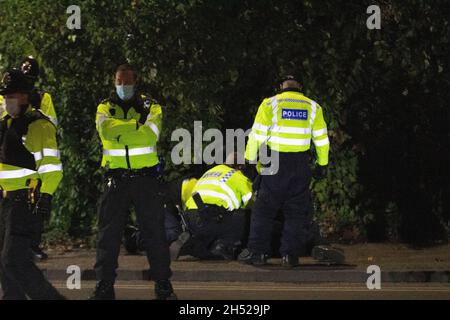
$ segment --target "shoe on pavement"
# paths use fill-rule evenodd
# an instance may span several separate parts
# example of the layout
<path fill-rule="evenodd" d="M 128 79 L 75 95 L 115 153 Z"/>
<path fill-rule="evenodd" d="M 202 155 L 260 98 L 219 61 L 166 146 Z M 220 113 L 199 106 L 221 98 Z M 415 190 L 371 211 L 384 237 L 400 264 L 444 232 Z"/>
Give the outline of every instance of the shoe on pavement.
<path fill-rule="evenodd" d="M 48 259 L 48 255 L 38 246 L 37 247 L 33 247 L 31 250 L 33 259 L 38 262 L 44 261 Z"/>
<path fill-rule="evenodd" d="M 230 261 L 235 259 L 236 258 L 234 249 L 232 246 L 228 246 L 224 244 L 224 243 L 220 241 L 216 241 L 211 252 L 213 255 L 218 257 L 224 260 L 226 260 Z"/>
<path fill-rule="evenodd" d="M 290 255 L 284 255 L 282 258 L 281 266 L 288 268 L 292 268 L 298 266 L 299 266 L 299 258 L 298 256 Z"/>
<path fill-rule="evenodd" d="M 322 262 L 332 264 L 343 264 L 345 261 L 345 257 L 344 252 L 340 249 L 330 246 L 325 245 L 321 245 L 319 246 L 315 246 L 312 250 L 312 257 L 320 262 Z"/>
<path fill-rule="evenodd" d="M 259 254 L 251 252 L 249 249 L 245 249 L 238 255 L 238 260 L 243 263 L 258 266 L 265 265 L 267 264 L 268 256 L 267 254 Z"/>
<path fill-rule="evenodd" d="M 114 283 L 109 281 L 101 281 L 97 282 L 96 287 L 93 294 L 92 295 L 88 300 L 115 300 L 115 298 Z"/>
<path fill-rule="evenodd" d="M 176 295 L 173 290 L 173 288 L 170 281 L 168 280 L 156 280 L 155 283 L 155 290 L 156 300 L 178 300 L 177 296 Z"/>

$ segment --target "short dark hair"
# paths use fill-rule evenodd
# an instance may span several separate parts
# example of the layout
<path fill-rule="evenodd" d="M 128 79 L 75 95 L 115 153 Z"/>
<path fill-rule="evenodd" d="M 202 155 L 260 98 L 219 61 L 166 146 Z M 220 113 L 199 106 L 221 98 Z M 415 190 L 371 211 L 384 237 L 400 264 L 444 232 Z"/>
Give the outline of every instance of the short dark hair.
<path fill-rule="evenodd" d="M 133 72 L 134 78 L 137 79 L 137 73 L 133 66 L 131 64 L 127 63 L 123 64 L 118 65 L 115 71 L 115 74 L 122 71 L 129 71 Z"/>

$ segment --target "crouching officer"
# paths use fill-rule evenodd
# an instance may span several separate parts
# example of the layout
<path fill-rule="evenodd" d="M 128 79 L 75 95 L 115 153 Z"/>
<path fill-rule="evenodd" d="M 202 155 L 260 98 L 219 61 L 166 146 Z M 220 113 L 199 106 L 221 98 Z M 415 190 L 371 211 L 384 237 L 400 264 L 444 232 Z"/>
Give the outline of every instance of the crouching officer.
<path fill-rule="evenodd" d="M 187 210 L 185 216 L 191 237 L 182 248 L 175 247 L 179 252 L 173 252 L 176 241 L 171 246 L 171 251 L 172 258 L 176 258 L 182 252 L 203 259 L 234 259 L 244 234 L 245 220 L 245 209 L 252 196 L 252 183 L 242 172 L 243 165 L 238 165 L 237 154 L 233 153 L 228 156 L 225 165 L 218 165 L 206 172 L 198 181 L 192 191 L 192 195 L 186 202 Z"/>
<path fill-rule="evenodd" d="M 265 264 L 269 255 L 273 221 L 278 211 L 281 210 L 284 216 L 284 221 L 280 251 L 283 265 L 289 267 L 297 265 L 299 257 L 306 246 L 307 236 L 307 229 L 310 223 L 309 211 L 311 198 L 309 187 L 311 179 L 310 160 L 310 149 L 311 139 L 315 146 L 317 157 L 316 163 L 318 176 L 323 176 L 328 163 L 329 141 L 327 134 L 327 127 L 323 117 L 323 109 L 314 101 L 308 98 L 301 93 L 299 81 L 293 76 L 286 76 L 280 83 L 281 93 L 273 97 L 264 100 L 259 107 L 246 148 L 246 160 L 254 162 L 257 158 L 258 151 L 263 143 L 267 145 L 271 152 L 273 158 L 278 156 L 279 169 L 276 174 L 262 175 L 257 198 L 252 213 L 248 249 L 243 251 L 240 256 L 240 260 L 250 264 Z"/>
<path fill-rule="evenodd" d="M 32 87 L 20 70 L 12 69 L 5 74 L 0 92 L 5 98 L 7 114 L 2 117 L 0 123 L 0 185 L 5 195 L 1 205 L 0 228 L 0 246 L 1 250 L 0 267 L 0 276 L 4 299 L 63 299 L 57 291 L 46 279 L 30 257 L 30 248 L 34 231 L 32 227 L 33 215 L 46 215 L 50 214 L 52 197 L 62 177 L 62 166 L 58 156 L 59 152 L 57 147 L 55 126 L 41 112 L 33 109 L 30 104 L 29 98 Z"/>
<path fill-rule="evenodd" d="M 176 299 L 172 286 L 169 280 L 171 276 L 169 248 L 165 238 L 163 201 L 160 192 L 160 184 L 157 171 L 158 159 L 156 146 L 161 128 L 162 113 L 161 106 L 155 102 L 136 93 L 137 75 L 132 66 L 125 64 L 116 68 L 115 79 L 116 92 L 108 99 L 102 102 L 97 108 L 96 124 L 103 146 L 102 166 L 108 169 L 106 190 L 101 200 L 99 210 L 99 231 L 95 269 L 98 282 L 92 299 L 115 299 L 114 286 L 122 235 L 127 219 L 130 206 L 134 205 L 143 243 L 151 269 L 151 279 L 155 281 L 155 291 L 157 299 Z"/>

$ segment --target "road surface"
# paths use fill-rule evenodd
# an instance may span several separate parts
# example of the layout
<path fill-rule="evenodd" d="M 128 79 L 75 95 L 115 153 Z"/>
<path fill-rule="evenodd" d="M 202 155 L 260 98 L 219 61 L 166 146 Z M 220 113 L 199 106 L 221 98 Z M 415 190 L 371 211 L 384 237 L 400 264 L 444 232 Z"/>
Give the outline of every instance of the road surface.
<path fill-rule="evenodd" d="M 384 299 L 390 300 L 405 299 L 450 300 L 450 284 L 383 284 L 381 290 L 368 290 L 364 285 L 356 284 L 308 284 L 250 283 L 200 282 L 174 282 L 174 287 L 179 299 L 188 300 L 301 300 L 327 299 L 348 300 L 363 299 L 361 300 Z M 119 281 L 116 285 L 116 299 L 133 300 L 143 300 L 154 299 L 152 282 L 138 281 Z M 54 282 L 57 288 L 70 299 L 84 299 L 92 292 L 95 282 L 83 282 L 81 290 L 68 290 L 64 282 Z"/>

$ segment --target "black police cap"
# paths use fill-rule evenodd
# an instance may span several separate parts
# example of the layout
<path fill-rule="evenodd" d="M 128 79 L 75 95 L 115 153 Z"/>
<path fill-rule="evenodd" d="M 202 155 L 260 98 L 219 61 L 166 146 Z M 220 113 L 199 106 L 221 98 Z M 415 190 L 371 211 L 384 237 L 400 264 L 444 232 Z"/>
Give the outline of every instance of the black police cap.
<path fill-rule="evenodd" d="M 4 95 L 18 92 L 29 93 L 33 88 L 33 86 L 27 78 L 20 69 L 15 68 L 7 71 L 2 78 L 2 82 L 0 86 L 0 95 Z"/>
<path fill-rule="evenodd" d="M 284 75 L 280 77 L 279 84 L 283 84 L 286 81 L 295 81 L 300 83 L 300 82 L 296 76 L 291 74 L 286 74 L 288 75 Z"/>
<path fill-rule="evenodd" d="M 26 57 L 22 60 L 20 70 L 27 76 L 36 78 L 40 75 L 40 70 L 39 65 L 37 61 L 32 55 Z"/>

